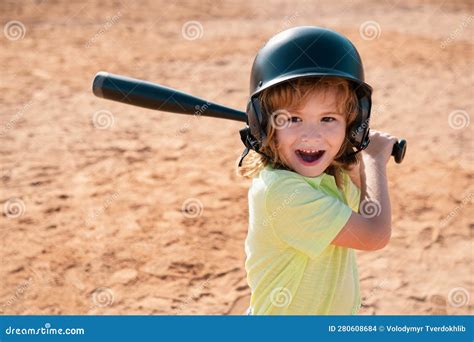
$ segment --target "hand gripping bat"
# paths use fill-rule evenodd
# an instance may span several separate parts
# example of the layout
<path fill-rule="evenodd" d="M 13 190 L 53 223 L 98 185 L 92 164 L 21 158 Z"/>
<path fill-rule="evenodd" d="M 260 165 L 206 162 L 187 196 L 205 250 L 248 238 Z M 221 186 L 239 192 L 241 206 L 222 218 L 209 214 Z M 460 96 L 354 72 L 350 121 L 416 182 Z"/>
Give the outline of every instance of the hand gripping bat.
<path fill-rule="evenodd" d="M 155 110 L 184 114 L 191 115 L 198 115 L 247 122 L 247 114 L 241 111 L 205 100 L 175 89 L 170 88 L 154 83 L 146 81 L 118 75 L 110 74 L 106 72 L 100 72 L 96 74 L 93 83 L 93 93 L 98 97 Z M 397 163 L 401 163 L 404 157 L 406 150 L 406 142 L 403 138 L 393 145 L 392 155 Z"/>

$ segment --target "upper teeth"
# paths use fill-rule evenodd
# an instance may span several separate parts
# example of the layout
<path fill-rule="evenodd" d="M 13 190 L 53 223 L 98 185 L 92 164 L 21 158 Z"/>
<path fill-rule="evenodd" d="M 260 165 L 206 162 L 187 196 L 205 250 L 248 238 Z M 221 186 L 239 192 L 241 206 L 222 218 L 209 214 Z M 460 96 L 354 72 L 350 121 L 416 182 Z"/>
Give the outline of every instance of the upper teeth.
<path fill-rule="evenodd" d="M 311 150 L 301 149 L 299 150 L 305 153 L 315 153 L 320 151 L 318 150 Z"/>

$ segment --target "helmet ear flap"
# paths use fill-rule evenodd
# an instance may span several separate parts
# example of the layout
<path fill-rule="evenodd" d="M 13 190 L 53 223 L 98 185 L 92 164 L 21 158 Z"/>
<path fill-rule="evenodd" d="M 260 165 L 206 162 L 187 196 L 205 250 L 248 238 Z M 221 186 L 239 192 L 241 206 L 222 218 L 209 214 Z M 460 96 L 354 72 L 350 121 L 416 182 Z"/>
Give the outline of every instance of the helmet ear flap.
<path fill-rule="evenodd" d="M 358 108 L 357 115 L 355 120 L 351 126 L 349 139 L 353 146 L 359 151 L 365 149 L 368 145 L 370 141 L 369 138 L 369 126 L 371 107 L 371 94 L 368 94 L 360 90 L 356 90 L 357 94 L 358 102 L 357 106 Z"/>
<path fill-rule="evenodd" d="M 247 155 L 250 149 L 264 156 L 271 161 L 271 157 L 259 150 L 267 144 L 267 136 L 265 131 L 267 123 L 266 117 L 261 109 L 261 106 L 258 97 L 251 97 L 247 105 L 247 126 L 239 131 L 242 141 L 246 147 L 243 152 L 239 161 L 238 166 L 241 167 L 243 160 Z"/>
<path fill-rule="evenodd" d="M 255 146 L 257 153 L 260 148 L 266 144 L 267 136 L 265 130 L 267 123 L 266 115 L 264 113 L 261 107 L 260 100 L 256 97 L 251 97 L 248 103 L 247 108 L 247 117 L 251 135 L 255 138 L 256 142 L 254 145 Z"/>

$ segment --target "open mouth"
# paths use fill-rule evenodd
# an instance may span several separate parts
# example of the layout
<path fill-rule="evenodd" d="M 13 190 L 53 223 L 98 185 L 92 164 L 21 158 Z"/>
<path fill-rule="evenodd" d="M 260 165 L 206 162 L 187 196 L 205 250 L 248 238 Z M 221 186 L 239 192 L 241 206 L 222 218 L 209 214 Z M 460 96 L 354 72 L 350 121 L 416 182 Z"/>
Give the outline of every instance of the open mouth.
<path fill-rule="evenodd" d="M 325 152 L 325 150 L 305 150 L 299 149 L 295 151 L 295 152 L 299 159 L 305 164 L 315 164 L 321 159 Z"/>

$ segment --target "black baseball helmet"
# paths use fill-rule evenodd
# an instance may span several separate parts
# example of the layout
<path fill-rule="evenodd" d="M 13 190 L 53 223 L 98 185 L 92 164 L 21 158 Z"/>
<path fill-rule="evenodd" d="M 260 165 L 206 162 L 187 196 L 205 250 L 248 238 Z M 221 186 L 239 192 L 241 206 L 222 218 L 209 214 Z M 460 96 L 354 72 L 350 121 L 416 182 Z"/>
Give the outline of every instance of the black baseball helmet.
<path fill-rule="evenodd" d="M 264 114 L 258 97 L 262 91 L 278 84 L 298 78 L 307 77 L 338 77 L 348 80 L 357 95 L 358 103 L 358 112 L 355 122 L 351 125 L 349 139 L 353 147 L 353 155 L 366 148 L 369 142 L 369 121 L 370 117 L 372 88 L 364 80 L 364 71 L 360 56 L 354 45 L 344 36 L 329 29 L 313 26 L 303 26 L 292 28 L 281 32 L 274 36 L 260 49 L 253 63 L 250 80 L 250 95 L 247 107 L 247 126 L 240 130 L 241 138 L 246 148 L 240 160 L 239 167 L 250 149 L 265 155 L 260 149 L 266 145 L 266 130 L 268 116 Z"/>

